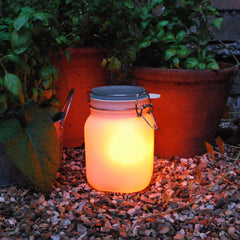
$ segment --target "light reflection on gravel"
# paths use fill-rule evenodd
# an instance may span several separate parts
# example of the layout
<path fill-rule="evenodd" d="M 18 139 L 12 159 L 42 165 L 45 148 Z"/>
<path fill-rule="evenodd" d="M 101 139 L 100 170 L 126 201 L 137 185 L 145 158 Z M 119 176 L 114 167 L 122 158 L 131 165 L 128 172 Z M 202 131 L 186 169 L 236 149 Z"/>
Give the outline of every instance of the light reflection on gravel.
<path fill-rule="evenodd" d="M 153 178 L 149 186 L 141 192 L 129 194 L 110 193 L 98 192 L 88 185 L 85 174 L 84 148 L 64 149 L 62 166 L 53 184 L 52 191 L 48 197 L 42 194 L 31 186 L 18 187 L 14 186 L 0 188 L 0 240 L 11 239 L 50 239 L 55 240 L 70 239 L 74 240 L 87 239 L 170 239 L 240 239 L 240 160 L 234 160 L 240 148 L 228 147 L 223 157 L 216 153 L 214 159 L 208 154 L 187 159 L 175 157 L 171 160 L 155 158 Z"/>

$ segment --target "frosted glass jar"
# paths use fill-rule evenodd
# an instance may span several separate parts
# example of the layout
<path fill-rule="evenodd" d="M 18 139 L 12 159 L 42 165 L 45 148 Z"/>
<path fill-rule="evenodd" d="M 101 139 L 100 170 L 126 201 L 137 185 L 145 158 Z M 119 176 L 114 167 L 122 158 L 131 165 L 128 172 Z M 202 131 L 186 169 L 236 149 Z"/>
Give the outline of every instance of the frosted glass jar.
<path fill-rule="evenodd" d="M 86 173 L 87 179 L 90 185 L 97 190 L 102 191 L 128 193 L 140 191 L 147 187 L 151 180 L 153 170 L 154 150 L 154 131 L 157 127 L 155 121 L 151 112 L 152 106 L 149 95 L 144 88 L 132 86 L 109 86 L 94 88 L 89 96 L 90 104 L 90 115 L 86 121 L 84 130 L 85 138 L 86 166 Z"/>

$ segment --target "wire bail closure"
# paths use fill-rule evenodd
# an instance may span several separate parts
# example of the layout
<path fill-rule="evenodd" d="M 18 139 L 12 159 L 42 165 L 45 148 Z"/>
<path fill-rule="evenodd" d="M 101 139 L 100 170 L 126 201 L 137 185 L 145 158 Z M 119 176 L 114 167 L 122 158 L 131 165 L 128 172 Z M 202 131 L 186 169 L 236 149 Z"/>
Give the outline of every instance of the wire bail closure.
<path fill-rule="evenodd" d="M 68 115 L 69 109 L 71 105 L 71 101 L 72 102 L 75 90 L 73 89 L 72 88 L 70 92 L 69 92 L 67 97 L 62 108 L 61 112 L 64 112 L 64 117 L 61 122 L 60 127 L 61 128 L 62 128 L 67 115 Z"/>
<path fill-rule="evenodd" d="M 160 129 L 159 128 L 154 117 L 152 112 L 153 108 L 153 104 L 152 104 L 150 96 L 148 92 L 143 92 L 145 93 L 136 94 L 136 102 L 135 106 L 137 115 L 138 117 L 142 117 L 148 125 L 152 128 L 156 130 Z M 143 104 L 141 108 L 137 108 L 139 107 L 138 106 L 139 95 L 143 94 L 144 94 L 148 96 L 149 102 L 148 104 Z M 149 122 L 142 113 L 145 108 L 149 108 L 149 111 L 148 112 L 151 116 L 153 120 L 154 124 L 155 125 L 150 124 Z M 140 111 L 138 110 L 140 109 Z"/>

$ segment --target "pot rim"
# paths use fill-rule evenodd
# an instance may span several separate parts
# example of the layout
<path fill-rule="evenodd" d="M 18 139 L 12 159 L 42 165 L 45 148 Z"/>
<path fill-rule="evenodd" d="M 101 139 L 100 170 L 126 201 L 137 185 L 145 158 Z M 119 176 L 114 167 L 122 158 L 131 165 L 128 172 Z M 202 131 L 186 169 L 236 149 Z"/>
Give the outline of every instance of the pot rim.
<path fill-rule="evenodd" d="M 100 48 L 96 47 L 92 47 L 88 46 L 84 47 L 83 46 L 79 47 L 68 47 L 67 50 L 71 55 L 86 54 L 102 54 L 103 52 Z M 65 53 L 63 50 L 57 53 L 52 54 L 51 56 L 53 57 L 62 56 L 60 57 L 65 57 Z"/>
<path fill-rule="evenodd" d="M 219 65 L 222 67 L 218 70 L 205 70 L 183 69 L 157 68 L 149 67 L 135 66 L 133 69 L 133 77 L 136 79 L 140 79 L 153 80 L 158 81 L 156 80 L 167 82 L 197 83 L 225 81 L 230 81 L 236 76 L 239 69 L 239 65 L 234 65 L 229 63 L 219 62 Z"/>

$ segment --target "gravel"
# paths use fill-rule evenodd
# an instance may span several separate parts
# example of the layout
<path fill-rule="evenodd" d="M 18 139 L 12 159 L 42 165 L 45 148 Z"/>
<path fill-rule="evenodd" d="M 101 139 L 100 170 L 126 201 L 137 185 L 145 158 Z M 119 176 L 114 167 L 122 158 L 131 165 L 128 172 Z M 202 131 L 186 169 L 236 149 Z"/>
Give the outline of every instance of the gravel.
<path fill-rule="evenodd" d="M 0 192 L 0 239 L 28 239 L 32 240 L 41 239 L 59 240 L 66 239 L 78 240 L 85 239 L 93 240 L 98 239 L 141 239 L 145 240 L 156 239 L 174 240 L 193 239 L 222 239 L 240 239 L 240 172 L 239 147 L 227 146 L 223 155 L 217 153 L 213 155 L 208 153 L 188 159 L 177 157 L 170 160 L 155 158 L 152 181 L 147 188 L 140 192 L 128 194 L 110 193 L 96 191 L 87 183 L 85 167 L 84 148 L 64 149 L 62 165 L 53 183 L 52 190 L 49 196 L 45 196 L 31 185 L 1 187 Z"/>

